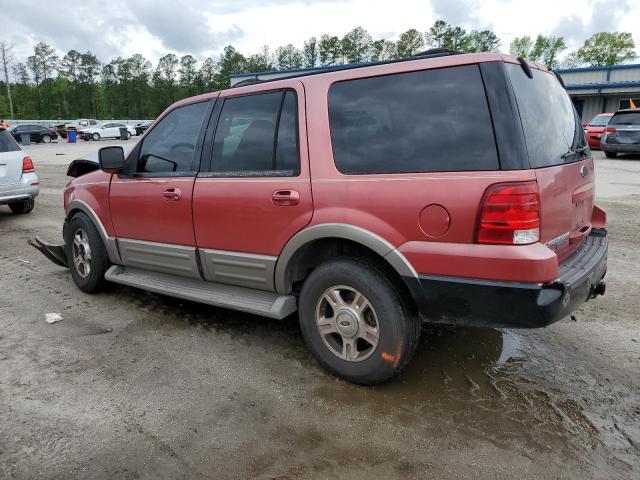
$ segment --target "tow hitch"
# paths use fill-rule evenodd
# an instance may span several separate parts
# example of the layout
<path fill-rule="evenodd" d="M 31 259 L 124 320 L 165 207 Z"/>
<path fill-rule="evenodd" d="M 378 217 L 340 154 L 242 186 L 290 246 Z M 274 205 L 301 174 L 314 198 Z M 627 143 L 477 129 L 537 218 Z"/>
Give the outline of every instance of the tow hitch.
<path fill-rule="evenodd" d="M 26 242 L 39 251 L 53 263 L 59 266 L 68 268 L 69 267 L 64 244 L 60 245 L 55 245 L 49 244 L 36 237 L 34 239 L 30 239 Z"/>

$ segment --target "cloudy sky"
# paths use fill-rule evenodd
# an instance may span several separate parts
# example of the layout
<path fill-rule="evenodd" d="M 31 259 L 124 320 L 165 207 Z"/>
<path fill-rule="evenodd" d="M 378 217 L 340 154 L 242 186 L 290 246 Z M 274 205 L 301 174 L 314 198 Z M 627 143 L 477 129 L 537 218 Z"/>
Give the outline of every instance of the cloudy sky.
<path fill-rule="evenodd" d="M 225 45 L 232 44 L 245 54 L 255 53 L 264 45 L 274 48 L 289 43 L 301 47 L 306 38 L 326 33 L 340 36 L 356 26 L 362 25 L 376 38 L 396 39 L 398 35 L 411 27 L 424 32 L 437 18 L 470 29 L 493 29 L 502 40 L 502 51 L 507 51 L 512 37 L 539 33 L 564 36 L 569 49 L 577 49 L 590 34 L 600 31 L 630 31 L 640 50 L 640 0 L 229 0 L 173 0 L 169 1 L 129 0 L 58 2 L 43 8 L 43 2 L 27 0 L 20 1 L 0 0 L 0 38 L 15 44 L 14 54 L 21 60 L 30 54 L 35 43 L 44 40 L 63 54 L 72 48 L 81 51 L 91 50 L 102 61 L 139 52 L 154 61 L 171 51 L 179 55 L 189 53 L 201 60 L 209 56 L 216 57 Z M 71 10 L 64 5 L 74 5 Z"/>

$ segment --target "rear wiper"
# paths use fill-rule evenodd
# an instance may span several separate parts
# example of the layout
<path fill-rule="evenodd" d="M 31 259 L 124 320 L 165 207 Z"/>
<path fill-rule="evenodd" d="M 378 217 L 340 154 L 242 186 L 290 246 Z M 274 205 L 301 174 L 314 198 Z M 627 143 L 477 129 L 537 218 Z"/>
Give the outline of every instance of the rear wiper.
<path fill-rule="evenodd" d="M 581 155 L 585 154 L 585 150 L 587 149 L 586 145 L 581 147 L 576 147 L 578 148 L 568 150 L 568 151 L 561 155 L 560 159 L 564 160 L 570 156 L 572 156 L 577 154 L 581 154 Z"/>

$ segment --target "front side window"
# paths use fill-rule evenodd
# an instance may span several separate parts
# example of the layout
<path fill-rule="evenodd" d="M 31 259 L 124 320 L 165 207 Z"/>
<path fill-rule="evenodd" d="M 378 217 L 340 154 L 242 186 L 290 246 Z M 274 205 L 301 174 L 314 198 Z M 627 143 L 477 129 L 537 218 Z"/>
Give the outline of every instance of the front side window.
<path fill-rule="evenodd" d="M 194 154 L 197 141 L 201 131 L 202 125 L 208 106 L 208 102 L 201 102 L 175 108 L 161 120 L 145 138 L 141 147 L 138 159 L 137 173 L 191 173 L 196 169 L 194 165 Z"/>
<path fill-rule="evenodd" d="M 224 101 L 214 138 L 212 171 L 219 173 L 239 173 L 261 175 L 293 176 L 299 173 L 297 119 L 297 101 L 295 92 L 288 90 L 228 98 Z"/>
<path fill-rule="evenodd" d="M 343 174 L 397 173 L 422 172 L 490 170 L 500 169 L 490 113 L 478 65 L 473 65 L 389 75 L 340 82 L 333 85 L 329 92 L 329 109 L 331 140 L 336 167 Z"/>

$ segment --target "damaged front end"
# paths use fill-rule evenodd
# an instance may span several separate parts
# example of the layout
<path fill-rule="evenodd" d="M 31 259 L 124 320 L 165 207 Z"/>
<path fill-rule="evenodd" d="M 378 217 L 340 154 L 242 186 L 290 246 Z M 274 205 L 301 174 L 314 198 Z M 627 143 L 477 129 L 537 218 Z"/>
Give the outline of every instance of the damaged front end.
<path fill-rule="evenodd" d="M 49 244 L 36 237 L 27 241 L 27 243 L 42 253 L 45 257 L 58 266 L 69 268 L 68 261 L 64 244 L 58 245 Z"/>

